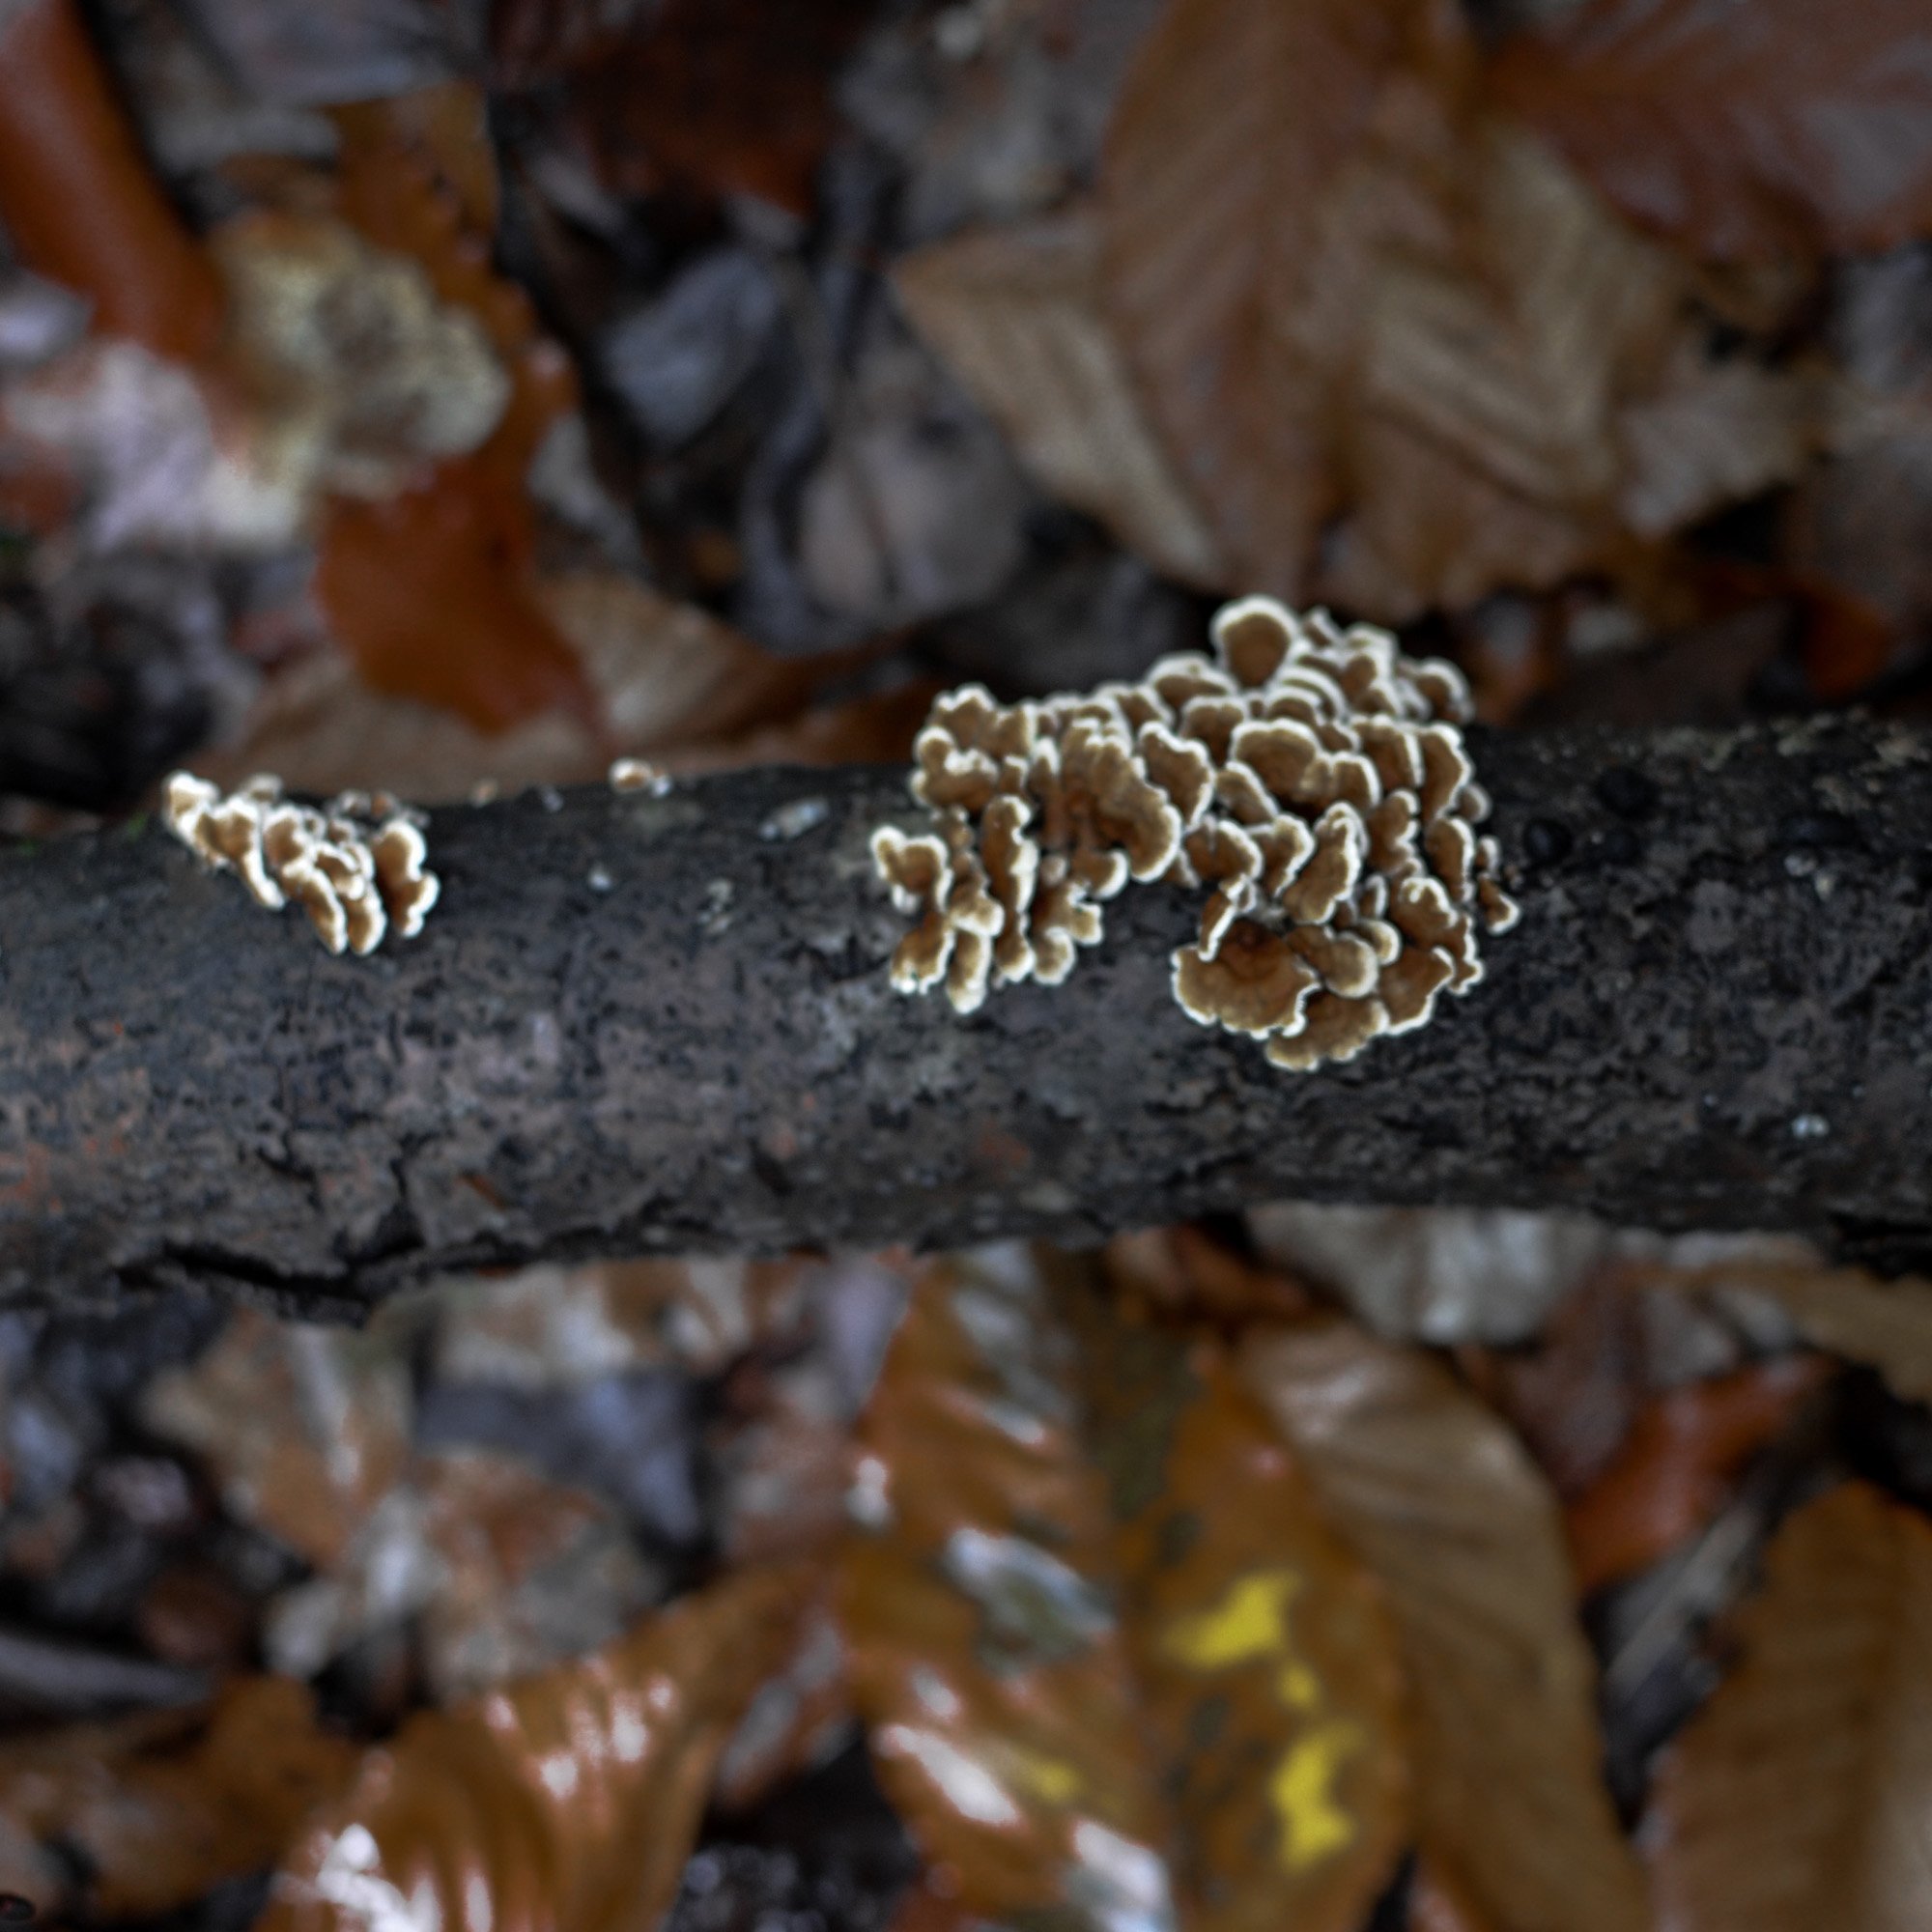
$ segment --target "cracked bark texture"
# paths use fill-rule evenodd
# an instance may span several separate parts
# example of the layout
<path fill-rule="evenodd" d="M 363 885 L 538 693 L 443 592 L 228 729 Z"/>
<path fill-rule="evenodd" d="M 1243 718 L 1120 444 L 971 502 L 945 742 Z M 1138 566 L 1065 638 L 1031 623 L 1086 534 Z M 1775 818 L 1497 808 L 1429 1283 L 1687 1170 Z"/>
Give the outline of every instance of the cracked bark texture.
<path fill-rule="evenodd" d="M 867 835 L 881 820 L 921 825 L 898 770 L 759 770 L 682 785 L 666 798 L 593 790 L 437 812 L 428 837 L 444 894 L 423 936 L 360 960 L 327 956 L 297 914 L 268 915 L 153 825 L 0 853 L 0 1295 L 63 1303 L 156 1287 L 253 1293 L 293 1311 L 339 1314 L 431 1272 L 579 1255 L 959 1242 L 1028 1234 L 1078 1244 L 1116 1231 L 1276 1198 L 1560 1207 L 1640 1226 L 1798 1229 L 1882 1264 L 1919 1258 L 1932 1212 L 1932 738 L 1841 719 L 1713 733 L 1470 734 L 1523 921 L 1488 944 L 1488 979 L 1425 1029 L 1311 1076 L 1273 1070 L 1254 1043 L 1192 1025 L 1170 999 L 1168 952 L 1189 932 L 1194 895 L 1137 887 L 1108 908 L 1108 937 L 1063 987 L 999 990 L 973 1019 L 890 990 L 884 965 L 903 924 L 872 879 Z"/>

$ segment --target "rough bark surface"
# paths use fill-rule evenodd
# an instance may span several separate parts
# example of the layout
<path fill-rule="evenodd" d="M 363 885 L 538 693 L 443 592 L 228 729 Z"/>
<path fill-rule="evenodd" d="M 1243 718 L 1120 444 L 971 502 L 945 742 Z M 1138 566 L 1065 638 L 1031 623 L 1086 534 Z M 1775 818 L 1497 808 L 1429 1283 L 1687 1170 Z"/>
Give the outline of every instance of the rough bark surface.
<path fill-rule="evenodd" d="M 0 1295 L 64 1301 L 165 1286 L 250 1292 L 309 1313 L 340 1312 L 428 1272 L 570 1255 L 967 1241 L 1006 1234 L 1069 1240 L 1279 1197 L 1563 1207 L 1647 1226 L 1789 1227 L 1877 1258 L 1917 1252 L 1932 1214 L 1932 738 L 1844 719 L 1730 733 L 1477 735 L 1474 749 L 1524 919 L 1489 947 L 1487 980 L 1424 1030 L 1312 1076 L 1273 1070 L 1253 1043 L 1193 1026 L 1170 1000 L 1167 956 L 1190 926 L 1189 895 L 1136 888 L 1108 909 L 1108 938 L 1062 988 L 997 991 L 974 1019 L 891 991 L 883 969 L 902 924 L 871 878 L 866 836 L 882 819 L 919 825 L 899 770 L 763 770 L 687 784 L 662 799 L 594 790 L 437 813 L 429 838 L 445 892 L 423 936 L 361 960 L 327 956 L 295 912 L 270 916 L 153 826 L 0 853 Z"/>

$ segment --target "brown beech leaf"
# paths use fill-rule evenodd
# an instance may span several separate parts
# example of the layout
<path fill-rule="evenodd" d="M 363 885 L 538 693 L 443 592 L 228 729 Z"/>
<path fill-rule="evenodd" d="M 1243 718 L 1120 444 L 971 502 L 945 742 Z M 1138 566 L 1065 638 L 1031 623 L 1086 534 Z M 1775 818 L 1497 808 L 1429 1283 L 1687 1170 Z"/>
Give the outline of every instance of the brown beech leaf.
<path fill-rule="evenodd" d="M 1635 1932 L 1647 1922 L 1641 1876 L 1620 1833 L 1600 1776 L 1592 1661 L 1573 1614 L 1573 1591 L 1554 1495 L 1504 1425 L 1426 1355 L 1387 1346 L 1337 1322 L 1258 1338 L 1243 1349 L 1243 1376 L 1303 1461 L 1328 1516 L 1384 1586 L 1400 1631 L 1414 1699 L 1419 1835 L 1424 1853 L 1500 1932 Z"/>
<path fill-rule="evenodd" d="M 1768 1549 L 1764 1591 L 1738 1617 L 1742 1661 L 1678 1740 L 1660 1773 L 1646 1831 L 1665 1932 L 1810 1932 L 1839 1926 L 1869 1932 L 1916 1932 L 1932 1921 L 1932 1525 L 1856 1482 L 1810 1503 L 1788 1520 Z"/>
<path fill-rule="evenodd" d="M 1387 1884 L 1411 1824 L 1404 1682 L 1397 1635 L 1380 1590 L 1322 1519 L 1308 1479 L 1218 1350 L 1204 1344 L 1187 1359 L 1171 1334 L 1127 1330 L 1121 1346 L 1091 1356 L 1122 1414 L 1097 1413 L 1102 1437 L 1137 1439 L 1146 1417 L 1165 1418 L 1163 1453 L 1145 1500 L 1116 1485 L 1116 1506 L 1134 1504 L 1119 1542 L 1128 1643 L 1171 1804 L 1176 1889 L 1189 1932 L 1274 1932 L 1279 1926 L 1354 1932 Z M 1152 1374 L 1120 1374 L 1123 1353 L 1145 1359 Z M 1138 1454 L 1123 1470 L 1131 1487 L 1148 1469 Z"/>
<path fill-rule="evenodd" d="M 0 1821 L 32 1842 L 58 1843 L 79 1857 L 89 1873 L 84 1898 L 89 1915 L 109 1918 L 155 1916 L 184 1907 L 221 1882 L 279 1859 L 307 1810 L 346 1786 L 357 1755 L 353 1746 L 319 1729 L 308 1689 L 281 1677 L 237 1679 L 206 1712 L 153 1714 L 115 1722 L 71 1727 L 0 1747 Z"/>
<path fill-rule="evenodd" d="M 1008 435 L 1023 467 L 1057 499 L 1096 518 L 1156 569 L 1182 582 L 1217 587 L 1228 581 L 1210 530 L 1150 425 L 1100 305 L 1098 226 L 1093 212 L 1083 206 L 1028 225 L 987 231 L 929 245 L 896 264 L 893 282 L 915 327 Z"/>
<path fill-rule="evenodd" d="M 1153 1777 L 1142 1737 L 1124 1642 L 1109 1588 L 1110 1538 L 1102 1481 L 1077 1440 L 1069 1336 L 1053 1321 L 1038 1274 L 1016 1247 L 936 1264 L 923 1270 L 889 1352 L 862 1430 L 852 1506 L 860 1523 L 844 1546 L 839 1587 L 854 1703 L 866 1722 L 881 1780 L 954 1898 L 983 1918 L 1061 1909 L 1138 1911 L 1152 1927 L 1173 1919 Z"/>
<path fill-rule="evenodd" d="M 1498 586 L 1542 587 L 1585 568 L 1611 568 L 1634 540 L 1789 473 L 1808 445 L 1787 426 L 1783 387 L 1741 386 L 1709 357 L 1690 269 L 1629 228 L 1535 138 L 1484 104 L 1469 33 L 1449 0 L 1172 0 L 1124 86 L 1108 139 L 1103 203 L 1105 301 L 1152 418 L 1208 512 L 1230 569 L 1243 584 L 1331 599 L 1373 617 L 1405 620 L 1430 605 L 1466 606 Z"/>
<path fill-rule="evenodd" d="M 1747 1462 L 1784 1428 L 1798 1403 L 1817 1386 L 1825 1367 L 1816 1357 L 1787 1357 L 1667 1391 L 1641 1408 L 1617 1457 L 1566 1512 L 1566 1526 L 1578 1590 L 1585 1594 L 1651 1566 L 1705 1526 L 1723 1504 Z"/>
<path fill-rule="evenodd" d="M 1888 1282 L 1863 1269 L 1812 1267 L 1745 1261 L 1662 1276 L 1665 1281 L 1688 1292 L 1709 1293 L 1737 1289 L 1767 1296 L 1777 1304 L 1804 1339 L 1821 1350 L 1876 1370 L 1896 1394 L 1911 1402 L 1932 1402 L 1932 1282 L 1915 1276 Z"/>
<path fill-rule="evenodd" d="M 390 1744 L 367 1752 L 346 1795 L 313 1817 L 277 1875 L 261 1932 L 433 1923 L 450 1932 L 520 1932 L 550 1925 L 581 1932 L 651 1932 L 674 1895 L 718 1756 L 753 1690 L 781 1658 L 808 1580 L 793 1569 L 745 1571 L 682 1601 L 606 1649 L 464 1706 L 412 1718 Z"/>
<path fill-rule="evenodd" d="M 1592 0 L 1507 45 L 1491 74 L 1496 96 L 1554 142 L 1631 216 L 1719 259 L 1766 259 L 1784 253 L 1879 251 L 1921 236 L 1932 226 L 1932 18 L 1920 0 L 1860 0 L 1856 6 L 1821 7 L 1808 0 Z"/>

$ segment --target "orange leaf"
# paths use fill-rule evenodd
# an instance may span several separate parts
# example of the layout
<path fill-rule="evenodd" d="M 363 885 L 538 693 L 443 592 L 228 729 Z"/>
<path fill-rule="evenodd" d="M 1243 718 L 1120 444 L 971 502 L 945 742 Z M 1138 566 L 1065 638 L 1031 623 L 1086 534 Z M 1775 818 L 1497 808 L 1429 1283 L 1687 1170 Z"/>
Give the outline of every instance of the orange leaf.
<path fill-rule="evenodd" d="M 393 1910 L 401 1922 L 433 1922 L 452 1932 L 529 1932 L 557 1925 L 575 1932 L 647 1932 L 673 1899 L 719 1753 L 752 1690 L 781 1655 L 804 1580 L 794 1570 L 742 1572 L 672 1606 L 603 1651 L 467 1705 L 411 1719 L 390 1745 L 367 1752 L 348 1794 L 314 1818 L 277 1877 L 261 1932 L 364 1928 Z"/>
<path fill-rule="evenodd" d="M 0 217 L 23 263 L 91 298 L 99 328 L 135 340 L 160 355 L 193 362 L 212 348 L 220 326 L 224 299 L 214 267 L 158 189 L 102 71 L 73 0 L 29 0 L 0 15 Z"/>
<path fill-rule="evenodd" d="M 1856 6 L 1824 8 L 1804 0 L 1594 0 L 1507 45 L 1491 75 L 1497 98 L 1553 141 L 1631 216 L 1716 258 L 1766 260 L 1785 254 L 1880 251 L 1920 237 L 1932 226 L 1932 19 L 1921 0 L 1860 0 Z"/>
<path fill-rule="evenodd" d="M 1860 1928 L 1860 1932 L 1915 1932 L 1932 1921 L 1932 1870 L 1925 1821 L 1932 1815 L 1932 1525 L 1863 1485 L 1853 1482 L 1805 1506 L 1786 1522 L 1767 1551 L 1765 1590 L 1738 1617 L 1743 1660 L 1677 1740 L 1660 1774 L 1647 1827 L 1662 1923 L 1667 1932 L 1816 1932 L 1825 1927 Z"/>
<path fill-rule="evenodd" d="M 1819 1384 L 1826 1366 L 1815 1357 L 1782 1359 L 1667 1392 L 1649 1403 L 1639 1413 L 1617 1458 L 1566 1513 L 1566 1530 L 1582 1595 L 1647 1568 L 1703 1528 L 1721 1507 L 1746 1463 L 1783 1429 L 1798 1403 Z"/>
<path fill-rule="evenodd" d="M 600 736 L 603 721 L 582 665 L 543 606 L 532 571 L 534 528 L 525 479 L 545 433 L 577 401 L 574 376 L 560 348 L 542 334 L 526 294 L 491 269 L 488 237 L 469 223 L 491 209 L 494 189 L 478 95 L 469 92 L 467 143 L 464 98 L 435 89 L 433 101 L 418 97 L 337 110 L 343 145 L 338 178 L 342 212 L 371 242 L 420 260 L 441 298 L 474 313 L 505 364 L 513 384 L 503 418 L 488 441 L 470 454 L 439 465 L 419 485 L 381 502 L 336 499 L 326 513 L 316 590 L 333 629 L 373 689 L 445 707 L 484 731 L 497 732 L 554 708 L 565 709 Z"/>
<path fill-rule="evenodd" d="M 862 1522 L 841 1558 L 840 1594 L 855 1704 L 867 1723 L 879 1777 L 960 1904 L 983 1917 L 1052 1908 L 1085 1891 L 1135 1890 L 1165 1903 L 1166 1874 L 1156 1851 L 1158 1821 L 1122 1635 L 1107 1596 L 1108 1526 L 1100 1479 L 1074 1438 L 1066 1337 L 1052 1323 L 1034 1271 L 1014 1250 L 996 1268 L 962 1259 L 923 1270 L 884 1367 L 864 1426 L 855 1484 Z"/>
<path fill-rule="evenodd" d="M 309 1807 L 346 1785 L 356 1755 L 353 1747 L 319 1730 L 309 1690 L 284 1678 L 239 1679 L 204 1713 L 153 1714 L 114 1723 L 75 1726 L 0 1747 L 0 1819 L 35 1838 L 77 1851 L 89 1869 L 88 1903 L 92 1913 L 110 1918 L 148 1917 L 184 1907 L 217 1884 L 278 1859 Z"/>

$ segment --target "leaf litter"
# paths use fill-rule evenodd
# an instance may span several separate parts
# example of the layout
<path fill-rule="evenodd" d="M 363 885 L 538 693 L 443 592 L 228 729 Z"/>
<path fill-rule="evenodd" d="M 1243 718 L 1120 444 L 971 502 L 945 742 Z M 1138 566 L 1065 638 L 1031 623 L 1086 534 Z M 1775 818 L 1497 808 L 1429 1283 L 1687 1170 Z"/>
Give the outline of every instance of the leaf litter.
<path fill-rule="evenodd" d="M 1925 29 L 1892 3 L 1825 25 L 1796 6 L 1631 0 L 1463 13 L 1443 0 L 1007 0 L 831 14 L 781 36 L 747 11 L 526 0 L 494 10 L 487 61 L 412 0 L 298 24 L 283 0 L 99 10 L 0 3 L 0 91 L 46 104 L 0 137 L 0 823 L 137 799 L 185 732 L 209 768 L 435 797 L 597 780 L 617 751 L 668 768 L 903 756 L 936 682 L 983 676 L 1004 698 L 1193 641 L 1196 589 L 1285 587 L 1404 623 L 1473 673 L 1486 710 L 1731 723 L 1757 702 L 1866 692 L 1909 718 L 1926 619 L 1927 201 L 1910 127 Z M 1750 1923 L 1761 1885 L 1913 1914 L 1913 1631 L 1932 1456 L 1928 1293 L 1783 1246 L 1643 1237 L 1534 1215 L 1357 1212 L 1289 1205 L 1230 1224 L 1122 1236 L 1099 1262 L 982 1253 L 913 1268 L 905 1260 L 590 1264 L 444 1287 L 357 1337 L 243 1316 L 0 1321 L 8 1492 L 0 1523 L 0 1707 L 41 1725 L 0 1745 L 0 1886 L 79 1923 L 163 1913 L 239 1924 L 279 1866 L 274 1915 L 355 1923 L 434 1894 L 446 1919 L 725 1927 L 1332 1924 L 1485 1932 L 1647 1923 L 1631 1814 L 1670 1924 Z"/>

